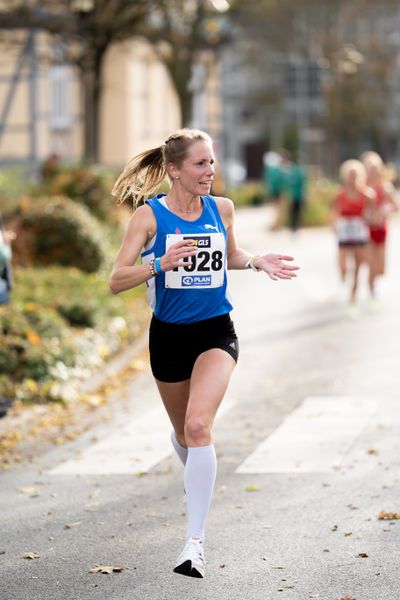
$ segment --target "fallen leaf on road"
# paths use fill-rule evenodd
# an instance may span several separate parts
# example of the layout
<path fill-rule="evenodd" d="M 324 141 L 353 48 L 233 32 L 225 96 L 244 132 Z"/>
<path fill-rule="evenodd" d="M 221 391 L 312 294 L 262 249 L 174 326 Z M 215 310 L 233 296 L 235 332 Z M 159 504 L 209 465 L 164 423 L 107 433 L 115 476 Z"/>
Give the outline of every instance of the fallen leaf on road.
<path fill-rule="evenodd" d="M 272 569 L 279 570 L 284 570 L 284 567 L 282 566 L 272 565 L 274 566 L 271 566 Z"/>
<path fill-rule="evenodd" d="M 22 556 L 22 558 L 31 559 L 36 559 L 40 558 L 40 554 L 36 552 L 25 552 Z"/>
<path fill-rule="evenodd" d="M 352 596 L 343 596 L 345 597 L 341 597 L 340 600 L 355 600 L 357 599 Z"/>
<path fill-rule="evenodd" d="M 120 572 L 124 570 L 123 566 L 116 565 L 108 566 L 101 565 L 97 565 L 88 571 L 91 573 L 99 573 L 110 574 L 113 572 Z"/>
<path fill-rule="evenodd" d="M 224 567 L 225 569 L 225 564 L 221 564 L 220 566 L 219 564 L 219 568 L 223 569 Z"/>
<path fill-rule="evenodd" d="M 331 531 L 333 531 L 333 532 L 337 531 L 338 527 L 339 526 L 336 525 L 332 526 Z"/>
<path fill-rule="evenodd" d="M 39 495 L 38 489 L 36 487 L 32 486 L 28 486 L 26 487 L 21 487 L 16 489 L 17 492 L 22 494 Z"/>
<path fill-rule="evenodd" d="M 345 532 L 344 535 L 346 537 L 352 536 L 352 532 L 350 530 L 349 532 Z"/>
<path fill-rule="evenodd" d="M 389 512 L 381 511 L 378 515 L 378 520 L 396 520 L 400 519 L 400 513 Z"/>
<path fill-rule="evenodd" d="M 259 488 L 253 485 L 249 485 L 245 488 L 246 490 L 246 491 L 250 492 L 259 491 Z"/>
<path fill-rule="evenodd" d="M 366 552 L 359 552 L 357 556 L 361 558 L 365 558 L 369 556 L 370 555 Z"/>
<path fill-rule="evenodd" d="M 374 449 L 375 448 L 371 448 L 367 450 L 367 454 L 370 455 L 377 455 L 379 454 L 378 450 Z"/>
<path fill-rule="evenodd" d="M 76 522 L 72 523 L 68 523 L 64 525 L 64 529 L 70 529 L 82 523 L 80 522 Z"/>

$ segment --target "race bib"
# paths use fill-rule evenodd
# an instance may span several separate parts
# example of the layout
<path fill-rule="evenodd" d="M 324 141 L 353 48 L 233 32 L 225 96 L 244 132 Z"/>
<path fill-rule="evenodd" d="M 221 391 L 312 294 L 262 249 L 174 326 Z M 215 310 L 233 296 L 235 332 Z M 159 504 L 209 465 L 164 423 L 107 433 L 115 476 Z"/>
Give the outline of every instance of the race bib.
<path fill-rule="evenodd" d="M 185 267 L 178 267 L 165 273 L 165 288 L 185 289 L 216 288 L 222 286 L 224 282 L 226 245 L 223 233 L 208 233 L 206 234 L 168 234 L 166 241 L 166 250 L 179 241 L 188 240 L 195 240 L 198 250 L 197 254 L 187 258 Z"/>
<path fill-rule="evenodd" d="M 366 224 L 362 218 L 358 217 L 352 218 L 342 218 L 338 219 L 336 226 L 336 230 L 339 242 L 346 243 L 354 242 L 363 243 L 368 241 L 369 233 L 368 228 Z"/>

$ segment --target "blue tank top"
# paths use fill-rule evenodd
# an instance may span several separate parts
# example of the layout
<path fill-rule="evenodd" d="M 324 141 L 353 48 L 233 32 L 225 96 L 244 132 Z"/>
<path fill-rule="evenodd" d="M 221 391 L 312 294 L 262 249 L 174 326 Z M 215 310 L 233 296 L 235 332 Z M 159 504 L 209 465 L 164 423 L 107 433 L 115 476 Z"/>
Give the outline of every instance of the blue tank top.
<path fill-rule="evenodd" d="M 214 198 L 210 196 L 202 196 L 203 212 L 196 221 L 188 221 L 178 216 L 167 208 L 164 198 L 165 194 L 160 194 L 145 202 L 151 206 L 157 222 L 157 233 L 140 255 L 143 263 L 149 262 L 153 258 L 161 257 L 165 254 L 169 246 L 183 239 L 194 239 L 199 250 L 195 257 L 189 257 L 187 266 L 177 268 L 173 271 L 163 272 L 148 281 L 148 301 L 156 317 L 162 321 L 180 324 L 197 322 L 231 312 L 233 307 L 228 298 L 226 264 L 226 246 L 227 234 Z"/>

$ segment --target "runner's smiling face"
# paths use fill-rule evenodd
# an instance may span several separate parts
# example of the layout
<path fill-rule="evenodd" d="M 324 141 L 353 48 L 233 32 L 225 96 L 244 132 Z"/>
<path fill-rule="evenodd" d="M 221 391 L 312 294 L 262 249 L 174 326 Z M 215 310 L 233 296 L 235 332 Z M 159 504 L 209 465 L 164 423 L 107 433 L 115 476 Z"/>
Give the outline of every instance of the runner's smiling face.
<path fill-rule="evenodd" d="M 179 183 L 182 188 L 193 196 L 207 195 L 210 191 L 214 176 L 215 169 L 214 167 L 215 159 L 212 147 L 206 141 L 196 141 L 188 148 L 187 155 L 180 166 L 173 168 L 173 177 L 179 176 Z"/>

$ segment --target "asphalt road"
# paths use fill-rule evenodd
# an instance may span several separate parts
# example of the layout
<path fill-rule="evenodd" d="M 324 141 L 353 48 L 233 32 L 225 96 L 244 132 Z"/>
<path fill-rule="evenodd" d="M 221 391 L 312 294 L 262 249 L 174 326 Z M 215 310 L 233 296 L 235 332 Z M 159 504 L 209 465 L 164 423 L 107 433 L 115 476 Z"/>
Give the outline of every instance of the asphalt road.
<path fill-rule="evenodd" d="M 232 315 L 240 338 L 241 356 L 214 430 L 219 465 L 215 495 L 208 523 L 206 546 L 207 571 L 205 580 L 188 579 L 171 572 L 186 530 L 181 466 L 168 446 L 169 426 L 164 418 L 148 368 L 127 387 L 130 401 L 115 412 L 115 418 L 72 443 L 43 454 L 33 463 L 0 475 L 0 596 L 2 600 L 181 600 L 185 599 L 320 600 L 397 600 L 400 596 L 398 568 L 400 556 L 399 521 L 378 519 L 379 512 L 400 513 L 399 452 L 400 226 L 391 224 L 388 273 L 379 290 L 381 303 L 377 311 L 368 309 L 365 271 L 362 278 L 359 319 L 346 316 L 343 290 L 337 279 L 335 243 L 330 230 L 302 231 L 297 234 L 269 231 L 270 211 L 263 207 L 238 212 L 237 229 L 240 245 L 255 253 L 267 250 L 293 254 L 301 268 L 297 281 L 272 282 L 262 274 L 243 272 L 230 273 L 230 283 L 235 309 Z M 88 572 L 97 565 L 124 567 L 122 571 L 109 574 Z M 23 558 L 24 553 L 37 552 L 38 558 Z"/>

